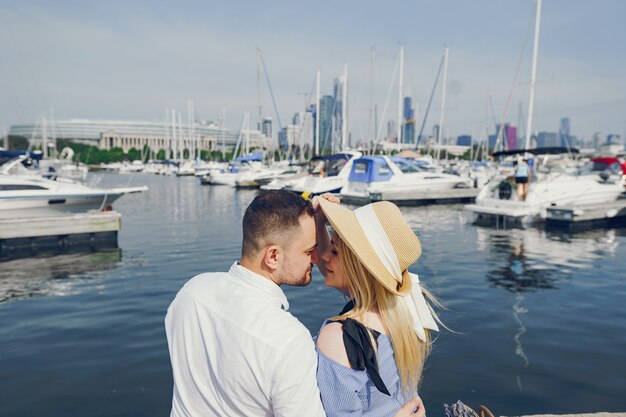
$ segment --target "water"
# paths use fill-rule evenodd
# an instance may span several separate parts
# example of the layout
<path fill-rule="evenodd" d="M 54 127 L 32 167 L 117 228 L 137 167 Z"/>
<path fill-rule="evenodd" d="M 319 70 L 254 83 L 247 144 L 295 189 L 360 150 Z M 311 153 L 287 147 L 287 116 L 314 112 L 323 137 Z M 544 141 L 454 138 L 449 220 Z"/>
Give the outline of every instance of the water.
<path fill-rule="evenodd" d="M 0 263 L 0 416 L 60 415 L 69 416 L 169 416 L 172 382 L 163 321 L 167 307 L 184 282 L 200 271 L 226 271 L 239 256 L 242 212 L 257 192 L 200 186 L 197 179 L 139 175 L 131 176 L 108 175 L 91 177 L 102 185 L 148 184 L 150 192 L 126 196 L 115 205 L 123 215 L 118 251 Z M 442 415 L 442 405 L 460 399 L 470 405 L 486 404 L 498 415 L 610 411 L 626 411 L 625 349 L 626 337 L 625 229 L 602 229 L 573 234 L 526 230 L 493 230 L 465 224 L 460 205 L 401 209 L 424 244 L 422 257 L 412 268 L 449 308 L 439 314 L 452 331 L 440 332 L 423 378 L 421 394 L 431 415 Z M 305 288 L 285 288 L 292 312 L 315 334 L 324 318 L 337 313 L 343 304 L 342 295 L 323 286 L 321 276 L 315 273 L 313 283 Z"/>

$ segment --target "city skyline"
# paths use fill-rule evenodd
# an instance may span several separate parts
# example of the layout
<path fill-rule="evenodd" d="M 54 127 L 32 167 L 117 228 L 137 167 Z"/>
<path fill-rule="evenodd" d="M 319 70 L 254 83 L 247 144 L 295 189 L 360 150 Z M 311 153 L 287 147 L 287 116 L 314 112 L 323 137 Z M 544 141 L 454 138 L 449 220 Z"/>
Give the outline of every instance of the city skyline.
<path fill-rule="evenodd" d="M 346 63 L 348 67 L 348 111 L 350 136 L 356 141 L 367 135 L 371 93 L 381 126 L 397 118 L 397 86 L 390 87 L 400 45 L 405 47 L 405 95 L 411 96 L 419 129 L 445 43 L 450 47 L 444 134 L 450 137 L 479 132 L 487 124 L 492 133 L 501 117 L 513 84 L 514 88 L 505 121 L 517 126 L 519 102 L 525 115 L 527 111 L 534 0 L 506 2 L 484 0 L 470 3 L 456 1 L 401 3 L 385 6 L 372 2 L 320 3 L 316 9 L 286 2 L 222 4 L 184 2 L 174 7 L 167 2 L 93 3 L 88 8 L 79 2 L 62 1 L 50 6 L 41 0 L 0 5 L 0 44 L 4 53 L 0 65 L 0 129 L 8 130 L 11 124 L 31 122 L 53 113 L 59 119 L 78 118 L 130 120 L 164 118 L 166 107 L 186 114 L 187 100 L 194 100 L 199 118 L 220 121 L 223 106 L 227 108 L 226 126 L 237 131 L 247 109 L 256 125 L 257 101 L 256 47 L 262 50 L 279 112 L 277 117 L 262 73 L 263 116 L 272 116 L 274 133 L 286 126 L 294 113 L 305 111 L 306 95 L 314 94 L 315 71 L 321 70 L 322 96 L 333 94 L 333 81 L 341 76 Z M 625 2 L 605 0 L 598 2 L 544 0 L 543 7 L 533 131 L 558 132 L 562 117 L 571 119 L 570 134 L 590 140 L 596 131 L 623 136 L 626 129 L 626 55 L 626 30 L 620 22 L 626 14 Z M 425 133 L 438 121 L 440 89 L 435 94 Z M 374 88 L 370 94 L 370 51 L 376 48 Z M 513 83 L 519 55 L 526 45 L 517 80 Z M 382 114 L 390 88 L 391 93 L 384 120 Z"/>

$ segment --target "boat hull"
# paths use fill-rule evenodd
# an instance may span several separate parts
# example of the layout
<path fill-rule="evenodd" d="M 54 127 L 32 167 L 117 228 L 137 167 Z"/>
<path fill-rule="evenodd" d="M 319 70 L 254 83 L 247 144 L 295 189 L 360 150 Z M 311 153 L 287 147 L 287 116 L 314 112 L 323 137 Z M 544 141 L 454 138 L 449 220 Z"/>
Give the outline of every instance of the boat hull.
<path fill-rule="evenodd" d="M 121 193 L 112 193 L 108 194 L 80 195 L 61 195 L 52 197 L 48 196 L 18 197 L 10 198 L 3 197 L 0 201 L 0 216 L 3 218 L 22 218 L 29 217 L 50 216 L 86 212 L 92 210 L 100 211 L 108 207 L 122 195 Z"/>

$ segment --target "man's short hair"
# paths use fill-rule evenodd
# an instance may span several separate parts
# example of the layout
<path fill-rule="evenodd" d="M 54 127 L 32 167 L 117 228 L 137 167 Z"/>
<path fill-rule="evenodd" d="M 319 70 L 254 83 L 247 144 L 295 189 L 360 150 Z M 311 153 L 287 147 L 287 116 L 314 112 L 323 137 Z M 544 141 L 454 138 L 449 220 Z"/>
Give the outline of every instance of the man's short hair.
<path fill-rule="evenodd" d="M 284 245 L 289 243 L 291 233 L 295 228 L 300 227 L 300 218 L 305 215 L 313 216 L 315 212 L 310 201 L 290 191 L 278 190 L 261 192 L 250 204 L 247 208 L 242 221 L 243 234 L 242 257 L 253 257 L 260 249 L 269 244 L 275 244 Z"/>

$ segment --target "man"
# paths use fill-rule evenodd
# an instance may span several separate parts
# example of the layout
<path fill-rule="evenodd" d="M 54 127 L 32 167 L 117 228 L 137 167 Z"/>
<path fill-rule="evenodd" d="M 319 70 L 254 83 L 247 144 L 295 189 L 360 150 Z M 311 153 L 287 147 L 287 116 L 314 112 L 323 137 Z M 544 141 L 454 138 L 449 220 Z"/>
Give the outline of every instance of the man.
<path fill-rule="evenodd" d="M 242 256 L 226 273 L 207 273 L 196 276 L 183 287 L 169 307 L 165 322 L 174 379 L 174 387 L 171 416 L 290 416 L 295 417 L 324 416 L 315 374 L 317 366 L 315 348 L 309 332 L 288 310 L 289 304 L 279 285 L 305 286 L 310 283 L 313 263 L 317 263 L 315 210 L 311 202 L 287 191 L 269 191 L 258 195 L 247 208 L 243 220 L 243 235 Z M 402 408 L 406 413 L 422 405 L 416 400 Z"/>

